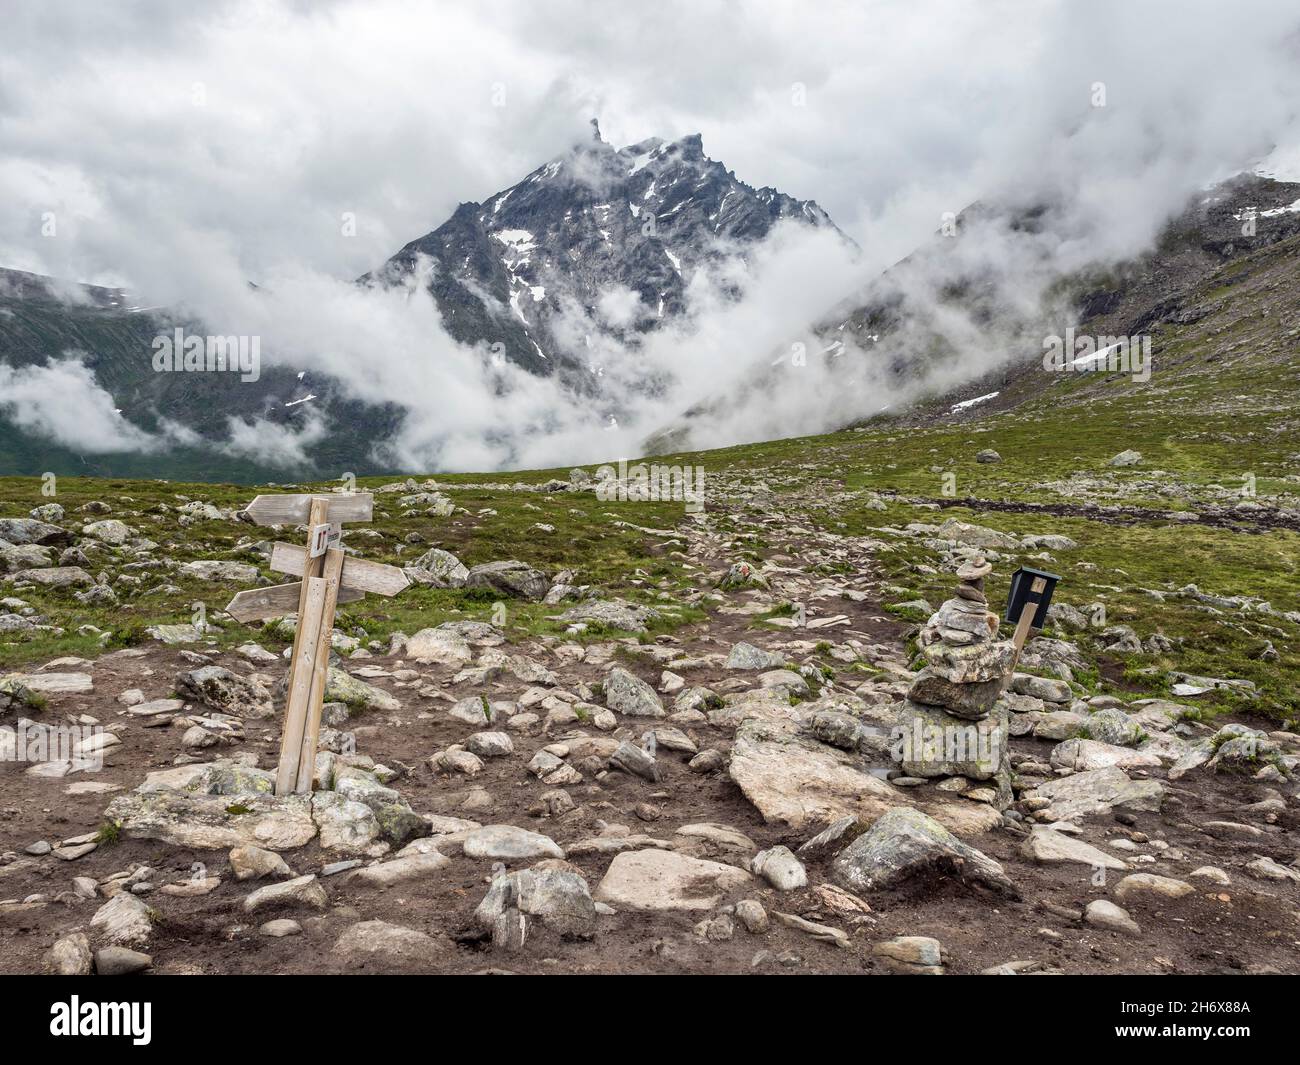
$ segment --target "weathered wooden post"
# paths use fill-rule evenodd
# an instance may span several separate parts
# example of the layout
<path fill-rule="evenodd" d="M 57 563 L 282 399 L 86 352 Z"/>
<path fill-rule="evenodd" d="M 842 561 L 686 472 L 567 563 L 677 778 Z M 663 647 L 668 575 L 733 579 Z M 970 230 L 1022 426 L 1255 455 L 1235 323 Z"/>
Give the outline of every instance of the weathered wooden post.
<path fill-rule="evenodd" d="M 302 578 L 291 583 L 239 592 L 225 610 L 242 622 L 279 616 L 296 609 L 298 619 L 292 651 L 284 722 L 275 791 L 276 795 L 311 792 L 337 603 L 359 600 L 367 590 L 391 597 L 410 583 L 400 568 L 346 557 L 340 545 L 342 521 L 371 521 L 374 497 L 368 493 L 310 495 L 306 494 L 258 495 L 244 511 L 257 525 L 308 524 L 306 547 L 277 542 L 272 546 L 271 569 Z"/>

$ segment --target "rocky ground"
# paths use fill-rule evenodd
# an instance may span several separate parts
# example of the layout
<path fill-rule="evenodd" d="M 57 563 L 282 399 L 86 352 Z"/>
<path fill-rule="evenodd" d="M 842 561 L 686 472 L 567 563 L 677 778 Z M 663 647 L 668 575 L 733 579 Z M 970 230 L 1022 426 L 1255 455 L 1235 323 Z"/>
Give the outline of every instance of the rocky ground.
<path fill-rule="evenodd" d="M 1178 670 L 1179 641 L 1140 627 L 1091 624 L 1084 601 L 1061 603 L 1012 676 L 989 681 L 970 661 L 994 671 L 1008 630 L 985 631 L 983 603 L 957 592 L 959 567 L 1004 582 L 1023 551 L 1042 565 L 1067 561 L 1078 544 L 1046 525 L 1027 537 L 920 508 L 909 522 L 854 530 L 863 510 L 892 519 L 899 501 L 867 492 L 839 498 L 810 476 L 780 492 L 741 474 L 714 477 L 704 513 L 625 502 L 614 519 L 637 546 L 586 573 L 541 566 L 546 528 L 510 538 L 515 551 L 463 566 L 453 552 L 471 529 L 523 501 L 554 534 L 589 535 L 577 512 L 590 487 L 469 485 L 414 491 L 427 532 L 405 561 L 421 595 L 463 595 L 447 621 L 430 606 L 389 614 L 386 628 L 340 623 L 313 796 L 272 797 L 290 622 L 245 629 L 211 609 L 209 631 L 181 624 L 116 645 L 109 620 L 76 638 L 98 650 L 31 659 L 76 595 L 132 594 L 89 571 L 124 573 L 140 543 L 140 508 L 117 502 L 98 514 L 42 513 L 59 535 L 7 519 L 12 589 L 4 607 L 30 629 L 0 687 L 0 744 L 0 970 L 7 972 L 573 972 L 1164 973 L 1295 972 L 1300 923 L 1295 785 L 1300 739 L 1248 680 Z M 266 580 L 255 549 L 245 544 L 161 569 L 235 588 Z M 944 735 L 978 724 L 998 737 L 991 752 L 898 756 L 895 744 L 920 722 Z M 17 745 L 71 724 L 89 728 L 77 749 L 16 762 Z M 391 559 L 393 531 L 379 519 L 374 540 L 350 539 L 357 554 Z M 194 519 L 252 534 L 230 510 Z M 58 590 L 47 571 L 73 567 L 88 575 Z M 919 585 L 898 583 L 900 551 Z"/>

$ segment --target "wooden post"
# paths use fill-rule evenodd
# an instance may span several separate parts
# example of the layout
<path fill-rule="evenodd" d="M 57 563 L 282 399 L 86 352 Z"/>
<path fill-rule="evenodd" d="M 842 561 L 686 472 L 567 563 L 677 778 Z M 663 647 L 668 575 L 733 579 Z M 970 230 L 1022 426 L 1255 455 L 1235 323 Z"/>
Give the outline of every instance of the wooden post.
<path fill-rule="evenodd" d="M 338 594 L 340 587 L 344 555 L 340 547 L 327 550 L 324 558 L 323 577 L 325 584 L 325 595 L 322 607 L 323 619 L 318 636 L 306 721 L 298 765 L 296 792 L 311 793 L 325 690 L 327 685 L 331 642 Z"/>
<path fill-rule="evenodd" d="M 276 795 L 284 795 L 297 791 L 297 778 L 314 676 L 327 582 L 319 579 L 325 561 L 323 556 L 306 558 L 299 602 L 298 618 L 291 658 L 291 668 L 286 707 L 286 713 L 276 780 Z M 320 498 L 311 500 L 308 522 L 308 554 L 311 546 L 312 530 L 326 521 L 329 504 L 328 499 Z"/>
<path fill-rule="evenodd" d="M 1013 642 L 1015 646 L 1015 654 L 1008 676 L 1013 674 L 1023 648 L 1025 644 L 1040 602 L 1039 598 L 1046 587 L 1046 579 L 1036 576 L 1032 581 L 1029 594 L 1022 609 L 1013 637 Z"/>

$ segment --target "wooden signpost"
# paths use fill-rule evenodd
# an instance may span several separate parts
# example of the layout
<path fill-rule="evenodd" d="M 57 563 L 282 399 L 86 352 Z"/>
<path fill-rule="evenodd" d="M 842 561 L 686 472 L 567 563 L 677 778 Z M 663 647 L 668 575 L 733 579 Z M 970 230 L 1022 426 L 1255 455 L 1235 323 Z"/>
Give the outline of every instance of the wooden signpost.
<path fill-rule="evenodd" d="M 410 584 L 402 569 L 346 556 L 340 546 L 342 521 L 371 521 L 374 497 L 368 493 L 334 494 L 257 495 L 244 512 L 258 525 L 307 524 L 308 534 L 305 548 L 278 542 L 273 545 L 270 568 L 302 579 L 290 583 L 239 592 L 225 610 L 240 622 L 277 617 L 296 610 L 298 619 L 292 651 L 284 725 L 275 788 L 276 795 L 311 792 L 336 608 L 338 603 L 360 600 L 367 591 L 390 597 Z"/>

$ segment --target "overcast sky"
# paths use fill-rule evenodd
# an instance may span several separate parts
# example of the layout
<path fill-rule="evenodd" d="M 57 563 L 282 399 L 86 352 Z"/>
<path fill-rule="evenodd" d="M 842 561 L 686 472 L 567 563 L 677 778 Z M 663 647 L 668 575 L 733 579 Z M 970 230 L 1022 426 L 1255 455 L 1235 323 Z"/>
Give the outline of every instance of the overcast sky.
<path fill-rule="evenodd" d="M 1072 221 L 1059 249 L 1062 263 L 1132 254 L 1201 186 L 1242 169 L 1280 143 L 1296 146 L 1300 74 L 1293 0 L 1057 0 L 657 1 L 653 4 L 558 0 L 440 3 L 381 0 L 213 2 L 7 0 L 0 47 L 0 265 L 137 289 L 150 302 L 219 308 L 243 297 L 244 281 L 305 277 L 314 292 L 329 279 L 353 279 L 447 218 L 459 201 L 486 199 L 584 136 L 594 115 L 613 144 L 702 132 L 705 150 L 750 183 L 817 200 L 864 251 L 853 268 L 864 279 L 910 252 L 954 212 L 980 197 L 1050 195 L 1068 206 Z M 401 379 L 390 398 L 410 404 L 410 381 Z M 812 273 L 807 283 L 820 289 L 834 280 Z"/>
<path fill-rule="evenodd" d="M 163 253 L 231 260 L 253 279 L 291 263 L 343 277 L 356 276 L 444 220 L 459 201 L 485 199 L 582 136 L 593 114 L 614 144 L 703 132 L 706 151 L 748 181 L 819 201 L 862 246 L 904 255 L 943 213 L 1007 183 L 1088 165 L 1138 173 L 1169 154 L 1168 184 L 1193 181 L 1262 153 L 1292 124 L 1297 92 L 1294 27 L 1300 14 L 1288 0 L 1063 3 L 943 0 L 614 4 L 562 0 L 441 3 L 370 0 L 319 3 L 9 0 L 0 53 L 0 263 L 92 280 L 118 279 L 154 289 L 158 299 L 179 297 L 195 271 Z M 341 235 L 343 212 L 356 213 L 357 236 Z M 58 235 L 42 237 L 42 218 L 54 211 Z M 1105 84 L 1105 108 L 1091 106 L 1096 82 Z"/>

